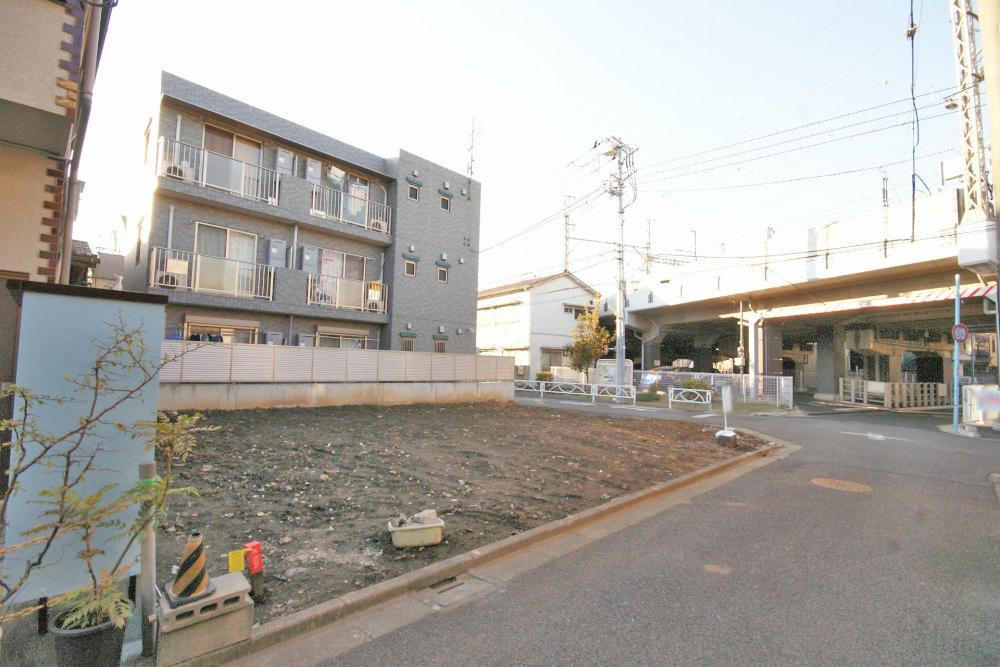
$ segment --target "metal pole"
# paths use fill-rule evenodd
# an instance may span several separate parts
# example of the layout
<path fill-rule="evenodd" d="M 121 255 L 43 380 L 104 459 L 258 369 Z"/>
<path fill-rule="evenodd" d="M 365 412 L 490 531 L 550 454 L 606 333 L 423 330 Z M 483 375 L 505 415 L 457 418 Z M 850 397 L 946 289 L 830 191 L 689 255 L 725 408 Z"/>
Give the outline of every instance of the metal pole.
<path fill-rule="evenodd" d="M 571 228 L 570 219 L 570 206 L 574 198 L 573 196 L 568 195 L 564 197 L 564 244 L 563 271 L 568 272 L 569 243 L 570 229 Z"/>
<path fill-rule="evenodd" d="M 953 432 L 958 434 L 959 406 L 959 396 L 960 392 L 959 383 L 959 371 L 960 363 L 959 354 L 960 346 L 958 340 L 953 340 L 953 387 L 952 391 L 953 423 Z M 954 324 L 958 325 L 961 320 L 960 306 L 961 302 L 960 293 L 960 274 L 955 274 Z"/>
<path fill-rule="evenodd" d="M 737 356 L 742 359 L 742 363 L 740 367 L 740 375 L 745 374 L 746 361 L 746 357 L 744 345 L 744 326 L 743 303 L 744 302 L 740 301 L 739 335 L 739 348 Z"/>
<path fill-rule="evenodd" d="M 618 203 L 619 227 L 618 256 L 618 294 L 617 301 L 618 311 L 616 319 L 616 383 L 620 386 L 625 385 L 625 359 L 626 349 L 625 326 L 625 294 L 624 253 L 624 215 L 623 194 L 624 190 L 623 173 L 623 164 L 627 147 L 616 139 L 617 147 L 616 157 L 617 161 L 617 179 L 616 183 Z"/>
<path fill-rule="evenodd" d="M 981 0 L 978 4 L 979 25 L 982 42 L 983 73 L 987 98 L 991 103 L 987 108 L 991 140 L 994 136 L 995 128 L 1000 128 L 1000 0 Z M 999 351 L 1000 349 L 1000 296 L 995 291 L 995 302 L 997 306 L 995 316 L 995 330 Z M 995 180 L 1000 171 L 1000 149 L 991 152 L 992 162 L 992 172 Z M 996 226 L 996 247 L 998 268 L 1000 266 L 1000 226 Z M 995 221 L 995 211 L 993 207 L 987 207 L 988 218 Z M 1000 352 L 998 352 L 997 359 L 998 382 L 1000 382 Z"/>
<path fill-rule="evenodd" d="M 142 645 L 142 656 L 151 656 L 155 654 L 155 633 L 153 624 L 150 620 L 155 613 L 155 588 L 156 566 L 155 532 L 151 520 L 144 529 L 140 546 L 140 571 L 138 579 L 138 594 L 141 619 Z M 155 462 L 139 464 L 139 475 L 141 480 L 151 479 L 156 476 L 156 466 Z M 152 510 L 148 503 L 141 508 L 144 513 Z"/>

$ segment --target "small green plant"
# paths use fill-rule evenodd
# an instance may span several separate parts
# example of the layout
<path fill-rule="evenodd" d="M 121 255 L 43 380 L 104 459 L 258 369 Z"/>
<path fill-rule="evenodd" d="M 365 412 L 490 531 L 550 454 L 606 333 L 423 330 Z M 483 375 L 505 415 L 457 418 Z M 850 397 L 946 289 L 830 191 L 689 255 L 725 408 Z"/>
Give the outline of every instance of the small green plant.
<path fill-rule="evenodd" d="M 660 401 L 662 397 L 658 393 L 654 392 L 643 392 L 637 394 L 636 397 L 637 401 L 647 403 L 656 402 Z"/>
<path fill-rule="evenodd" d="M 551 371 L 538 371 L 536 374 L 536 381 L 551 381 L 555 378 Z"/>
<path fill-rule="evenodd" d="M 44 507 L 37 524 L 20 534 L 22 541 L 0 549 L 0 624 L 40 609 L 34 604 L 13 612 L 8 609 L 33 572 L 52 564 L 49 554 L 55 541 L 73 535 L 82 546 L 75 556 L 83 562 L 90 582 L 77 590 L 49 598 L 48 604 L 60 608 L 59 627 L 65 629 L 91 628 L 109 622 L 121 629 L 132 611 L 120 584 L 133 562 L 126 562 L 130 549 L 150 525 L 155 527 L 165 511 L 167 499 L 174 494 L 195 493 L 191 488 L 173 488 L 173 462 L 186 459 L 195 446 L 197 432 L 215 429 L 198 425 L 201 415 L 182 415 L 172 419 L 161 413 L 155 422 L 114 423 L 112 412 L 124 403 L 137 398 L 144 387 L 157 380 L 158 372 L 177 357 L 156 361 L 149 360 L 142 331 L 119 322 L 113 325 L 110 339 L 102 344 L 87 374 L 65 378 L 90 408 L 67 432 L 48 433 L 39 426 L 38 417 L 41 406 L 70 404 L 71 398 L 37 395 L 21 385 L 6 385 L 0 392 L 0 398 L 16 399 L 17 413 L 9 419 L 0 419 L 0 433 L 9 436 L 0 441 L 0 460 L 5 463 L 8 484 L 0 489 L 0 532 L 8 532 L 8 510 L 14 497 L 26 490 L 20 482 L 34 468 L 45 468 L 56 473 L 57 485 L 34 491 L 29 503 Z M 133 440 L 145 450 L 155 449 L 165 464 L 163 474 L 141 480 L 126 490 L 110 483 L 92 491 L 83 492 L 90 474 L 100 470 L 106 437 L 96 431 L 99 426 L 110 427 Z M 100 533 L 109 529 L 125 540 L 120 551 L 110 554 L 114 564 L 111 568 L 99 568 L 94 560 L 108 556 L 107 545 L 100 543 Z M 4 568 L 7 555 L 27 547 L 36 550 L 19 568 Z M 139 511 L 131 522 L 123 521 L 123 513 L 138 507 Z"/>
<path fill-rule="evenodd" d="M 683 379 L 681 387 L 685 389 L 712 390 L 712 386 L 710 381 L 693 378 Z"/>

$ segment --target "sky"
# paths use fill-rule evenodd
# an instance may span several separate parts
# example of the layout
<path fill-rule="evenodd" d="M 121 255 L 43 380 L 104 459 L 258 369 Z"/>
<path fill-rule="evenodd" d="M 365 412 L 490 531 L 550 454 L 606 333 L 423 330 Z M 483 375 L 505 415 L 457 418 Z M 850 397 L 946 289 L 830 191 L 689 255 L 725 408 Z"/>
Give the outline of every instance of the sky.
<path fill-rule="evenodd" d="M 569 268 L 606 294 L 614 289 L 613 246 L 618 234 L 616 207 L 605 189 L 613 164 L 591 148 L 597 139 L 613 135 L 633 147 L 636 172 L 626 196 L 627 273 L 631 279 L 646 267 L 638 250 L 649 241 L 654 254 L 685 256 L 762 240 L 769 226 L 779 239 L 784 231 L 879 209 L 883 174 L 889 179 L 891 202 L 905 202 L 910 195 L 911 113 L 911 53 L 905 34 L 911 3 L 897 0 L 657 2 L 624 1 L 478 1 L 256 2 L 121 0 L 114 11 L 99 74 L 80 176 L 86 181 L 75 236 L 106 247 L 128 204 L 122 169 L 138 163 L 148 99 L 139 92 L 156 83 L 161 68 L 376 154 L 391 157 L 403 149 L 465 173 L 473 144 L 473 177 L 483 183 L 479 288 L 562 270 L 564 197 L 571 196 L 572 239 Z M 940 161 L 953 160 L 959 139 L 959 119 L 943 107 L 956 82 L 947 0 L 916 0 L 915 87 L 921 118 L 917 170 L 931 192 L 940 185 Z M 793 179 L 843 171 L 856 172 L 836 177 Z M 798 130 L 787 130 L 845 114 L 842 118 Z"/>

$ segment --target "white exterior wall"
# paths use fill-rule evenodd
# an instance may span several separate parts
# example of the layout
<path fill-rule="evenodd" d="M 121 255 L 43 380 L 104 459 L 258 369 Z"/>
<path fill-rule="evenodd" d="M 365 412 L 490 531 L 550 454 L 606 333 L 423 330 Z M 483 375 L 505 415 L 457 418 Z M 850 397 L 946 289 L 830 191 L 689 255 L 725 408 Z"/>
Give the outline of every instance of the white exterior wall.
<path fill-rule="evenodd" d="M 572 344 L 571 334 L 576 324 L 574 315 L 563 311 L 566 305 L 583 306 L 592 305 L 594 295 L 570 278 L 564 276 L 534 287 L 529 291 L 530 311 L 530 360 L 532 377 L 541 367 L 541 349 L 564 348 Z"/>
<path fill-rule="evenodd" d="M 527 292 L 522 291 L 495 297 L 480 299 L 477 306 L 476 342 L 479 353 L 515 357 L 515 365 L 529 365 L 530 323 L 530 313 Z"/>

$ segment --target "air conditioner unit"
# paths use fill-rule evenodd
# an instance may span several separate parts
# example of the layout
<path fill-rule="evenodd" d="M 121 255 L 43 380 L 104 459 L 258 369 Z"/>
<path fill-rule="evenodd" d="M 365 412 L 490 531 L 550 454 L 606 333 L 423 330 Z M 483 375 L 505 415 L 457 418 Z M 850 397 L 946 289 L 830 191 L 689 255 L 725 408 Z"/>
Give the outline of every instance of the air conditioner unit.
<path fill-rule="evenodd" d="M 164 169 L 164 173 L 169 176 L 183 180 L 193 180 L 194 171 L 188 161 L 184 160 L 178 164 L 170 164 Z"/>
<path fill-rule="evenodd" d="M 157 271 L 155 277 L 155 286 L 165 288 L 187 287 L 187 276 L 186 272 L 182 273 L 178 273 L 169 271 Z"/>
<path fill-rule="evenodd" d="M 272 345 L 282 345 L 284 342 L 284 334 L 280 332 L 264 332 L 261 336 L 261 340 L 263 344 Z"/>

